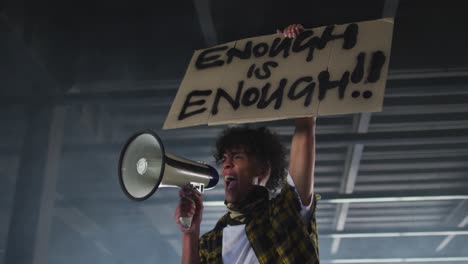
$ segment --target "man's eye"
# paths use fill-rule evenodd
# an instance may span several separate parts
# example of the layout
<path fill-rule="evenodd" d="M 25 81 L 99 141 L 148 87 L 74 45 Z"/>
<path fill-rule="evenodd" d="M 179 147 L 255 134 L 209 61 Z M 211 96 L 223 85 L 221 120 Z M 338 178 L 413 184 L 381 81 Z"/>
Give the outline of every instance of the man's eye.
<path fill-rule="evenodd" d="M 244 156 L 242 155 L 236 155 L 235 154 L 234 159 L 244 159 Z"/>

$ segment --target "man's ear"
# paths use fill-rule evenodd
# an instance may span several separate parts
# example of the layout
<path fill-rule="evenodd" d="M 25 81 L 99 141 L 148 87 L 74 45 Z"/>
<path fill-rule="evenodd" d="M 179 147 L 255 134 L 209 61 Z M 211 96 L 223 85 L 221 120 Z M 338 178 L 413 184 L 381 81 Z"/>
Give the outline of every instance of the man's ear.
<path fill-rule="evenodd" d="M 269 163 L 265 166 L 260 168 L 258 175 L 258 185 L 262 186 L 266 186 L 267 183 L 270 177 L 271 171 L 271 167 Z"/>

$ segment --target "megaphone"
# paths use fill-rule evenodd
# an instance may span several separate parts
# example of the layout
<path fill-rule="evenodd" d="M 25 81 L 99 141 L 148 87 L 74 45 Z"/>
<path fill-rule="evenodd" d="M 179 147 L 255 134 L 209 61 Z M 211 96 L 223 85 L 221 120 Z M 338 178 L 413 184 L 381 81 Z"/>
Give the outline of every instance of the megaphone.
<path fill-rule="evenodd" d="M 215 187 L 219 180 L 219 175 L 216 169 L 211 166 L 206 164 L 185 159 L 165 152 L 164 146 L 157 134 L 152 131 L 144 131 L 137 133 L 129 138 L 120 154 L 119 165 L 119 180 L 121 188 L 128 198 L 137 201 L 142 201 L 147 199 L 155 193 L 159 188 L 166 187 L 183 187 L 190 185 L 197 190 L 202 193 L 207 190 Z M 188 228 L 191 224 L 191 217 L 180 219 L 181 223 Z"/>

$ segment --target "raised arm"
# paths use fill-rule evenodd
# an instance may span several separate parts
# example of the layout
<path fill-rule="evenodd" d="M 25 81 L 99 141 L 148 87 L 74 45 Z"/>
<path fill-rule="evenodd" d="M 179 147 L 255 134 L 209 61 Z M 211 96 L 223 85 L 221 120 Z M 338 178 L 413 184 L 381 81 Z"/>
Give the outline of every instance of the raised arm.
<path fill-rule="evenodd" d="M 293 180 L 299 195 L 304 206 L 306 206 L 310 204 L 314 190 L 314 179 L 315 157 L 315 125 L 316 117 L 308 117 L 306 118 L 299 118 L 295 120 L 295 131 L 292 139 L 290 153 L 289 172 Z"/>
<path fill-rule="evenodd" d="M 312 195 L 314 194 L 314 179 L 315 157 L 315 125 L 316 117 L 309 117 L 307 118 L 299 118 L 295 120 L 295 131 L 292 139 L 290 153 L 289 171 L 300 197 L 302 202 L 305 206 L 309 205 L 312 199 Z M 285 37 L 294 38 L 299 35 L 304 28 L 301 24 L 292 24 L 281 30 L 277 29 L 276 33 L 281 34 Z"/>

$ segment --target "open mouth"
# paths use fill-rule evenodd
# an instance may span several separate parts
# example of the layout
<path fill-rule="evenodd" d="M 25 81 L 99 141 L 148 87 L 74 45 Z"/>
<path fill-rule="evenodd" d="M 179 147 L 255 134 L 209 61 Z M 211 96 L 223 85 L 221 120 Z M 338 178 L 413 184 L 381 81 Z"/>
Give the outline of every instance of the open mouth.
<path fill-rule="evenodd" d="M 225 177 L 225 183 L 226 189 L 229 189 L 227 190 L 234 188 L 237 184 L 237 178 L 234 176 L 229 175 Z"/>

